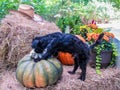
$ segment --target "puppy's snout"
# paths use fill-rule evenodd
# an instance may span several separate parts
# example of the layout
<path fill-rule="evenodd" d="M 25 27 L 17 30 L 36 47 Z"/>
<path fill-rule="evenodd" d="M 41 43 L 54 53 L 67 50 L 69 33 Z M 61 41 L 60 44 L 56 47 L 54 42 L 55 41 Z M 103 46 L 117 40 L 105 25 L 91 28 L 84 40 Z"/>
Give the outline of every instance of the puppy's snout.
<path fill-rule="evenodd" d="M 37 54 L 36 53 L 34 49 L 32 51 L 31 49 L 30 56 L 33 57 Z"/>
<path fill-rule="evenodd" d="M 41 58 L 42 57 L 40 53 L 39 54 L 35 52 L 34 48 L 32 51 L 31 49 L 30 56 L 34 59 Z"/>

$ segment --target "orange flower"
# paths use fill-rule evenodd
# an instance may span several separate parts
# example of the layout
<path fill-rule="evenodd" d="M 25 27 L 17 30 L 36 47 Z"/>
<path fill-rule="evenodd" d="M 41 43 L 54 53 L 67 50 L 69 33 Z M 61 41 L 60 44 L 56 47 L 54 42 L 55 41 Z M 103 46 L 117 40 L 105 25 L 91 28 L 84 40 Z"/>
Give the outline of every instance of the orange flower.
<path fill-rule="evenodd" d="M 114 38 L 114 34 L 109 32 L 104 32 L 104 33 L 106 36 Z"/>
<path fill-rule="evenodd" d="M 92 38 L 91 37 L 87 37 L 87 39 L 89 42 Z"/>
<path fill-rule="evenodd" d="M 93 34 L 92 37 L 94 40 L 97 40 L 99 36 L 99 34 Z"/>
<path fill-rule="evenodd" d="M 80 35 L 74 35 L 76 36 L 85 43 L 86 43 L 86 40 Z"/>
<path fill-rule="evenodd" d="M 93 33 L 87 33 L 87 40 L 89 41 L 93 38 L 91 37 Z"/>
<path fill-rule="evenodd" d="M 110 35 L 113 39 L 114 38 L 114 34 L 112 33 L 110 33 Z"/>
<path fill-rule="evenodd" d="M 91 39 L 96 40 L 98 39 L 99 35 L 100 34 L 92 33 L 87 33 L 87 40 L 90 41 Z"/>
<path fill-rule="evenodd" d="M 88 27 L 91 27 L 93 29 L 97 29 L 98 28 L 97 25 L 93 24 L 88 24 Z"/>
<path fill-rule="evenodd" d="M 87 33 L 87 37 L 91 37 L 94 33 Z"/>
<path fill-rule="evenodd" d="M 103 39 L 109 42 L 109 38 L 106 34 L 105 36 L 104 34 Z"/>

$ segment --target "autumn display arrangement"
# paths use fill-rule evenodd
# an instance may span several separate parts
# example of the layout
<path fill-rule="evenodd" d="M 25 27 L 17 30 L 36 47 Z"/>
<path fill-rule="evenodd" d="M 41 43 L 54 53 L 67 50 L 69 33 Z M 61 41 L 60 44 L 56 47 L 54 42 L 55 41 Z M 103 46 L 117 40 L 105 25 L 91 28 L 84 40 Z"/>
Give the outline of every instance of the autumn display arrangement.
<path fill-rule="evenodd" d="M 38 62 L 35 62 L 34 60 L 29 54 L 23 57 L 18 63 L 16 73 L 16 77 L 19 82 L 24 86 L 28 88 L 38 88 L 45 87 L 50 85 L 54 85 L 60 79 L 63 72 L 63 68 L 62 64 L 65 65 L 73 65 L 74 63 L 74 58 L 70 53 L 60 52 L 59 51 L 58 57 L 58 61 L 56 58 L 52 58 L 48 60 L 42 60 Z M 80 26 L 80 34 L 75 36 L 77 37 L 83 41 L 84 43 L 88 43 L 90 45 L 94 43 L 97 39 L 101 33 L 104 33 L 104 36 L 102 40 L 101 44 L 97 45 L 91 52 L 90 61 L 89 59 L 89 64 L 90 66 L 95 68 L 97 74 L 101 74 L 101 68 L 106 68 L 109 66 L 113 66 L 115 65 L 115 61 L 117 54 L 117 52 L 115 44 L 113 42 L 113 38 L 115 38 L 114 34 L 109 32 L 111 31 L 110 30 L 106 30 L 102 28 L 100 28 L 94 23 L 91 24 Z"/>
<path fill-rule="evenodd" d="M 102 0 L 0 0 L 0 6 L 1 4 L 0 13 L 0 53 L 0 90 L 120 90 L 120 71 L 117 67 L 112 68 L 110 67 L 116 66 L 115 61 L 118 65 L 118 62 L 116 62 L 117 52 L 115 44 L 113 43 L 115 36 L 110 30 L 103 29 L 98 27 L 95 21 L 100 24 L 106 24 L 117 19 L 119 21 L 119 4 L 118 0 L 106 0 L 108 1 Z M 85 43 L 87 43 L 90 45 L 94 43 L 98 37 L 100 33 L 105 33 L 101 44 L 95 47 L 91 52 L 91 54 L 87 68 L 86 76 L 86 80 L 84 82 L 78 79 L 77 78 L 82 71 L 77 69 L 76 74 L 72 75 L 68 74 L 68 71 L 72 70 L 74 66 L 73 67 L 74 61 L 74 57 L 70 53 L 60 52 L 59 53 L 57 58 L 51 58 L 47 60 L 42 60 L 37 62 L 31 57 L 29 53 L 31 50 L 31 42 L 34 37 L 38 36 L 42 36 L 54 32 L 60 32 L 73 34 Z M 32 9 L 28 8 L 17 7 L 22 4 L 32 5 Z M 30 16 L 29 13 L 24 13 L 20 12 L 23 8 L 25 12 L 30 11 Z M 111 14 L 107 11 L 113 12 Z M 110 19 L 112 15 L 112 20 Z"/>

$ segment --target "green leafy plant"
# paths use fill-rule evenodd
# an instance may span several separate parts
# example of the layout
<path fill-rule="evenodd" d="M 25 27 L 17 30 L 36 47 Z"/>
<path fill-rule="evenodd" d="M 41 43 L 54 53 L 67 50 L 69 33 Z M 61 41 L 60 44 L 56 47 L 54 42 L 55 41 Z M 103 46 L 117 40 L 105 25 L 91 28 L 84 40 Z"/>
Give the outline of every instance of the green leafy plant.
<path fill-rule="evenodd" d="M 106 12 L 110 10 L 111 10 L 112 7 L 112 12 L 114 9 L 113 10 L 112 6 L 115 5 L 114 3 L 116 3 L 118 7 L 119 6 L 120 6 L 118 2 L 120 1 L 118 0 L 110 0 L 111 2 L 115 2 L 112 4 L 112 3 L 109 3 L 109 0 L 105 0 L 104 3 L 105 3 L 104 5 L 100 4 L 102 2 L 103 4 L 103 0 L 97 0 L 99 1 L 95 0 L 94 1 L 92 0 L 0 0 L 0 19 L 1 19 L 7 14 L 8 14 L 9 9 L 10 10 L 17 10 L 17 9 L 20 3 L 21 4 L 27 4 L 32 5 L 35 9 L 35 13 L 39 14 L 40 15 L 45 19 L 51 21 L 56 22 L 59 20 L 54 17 L 54 16 L 58 14 L 59 14 L 63 17 L 67 17 L 67 14 L 71 16 L 75 15 L 80 17 L 82 24 L 87 24 L 93 19 L 97 21 L 101 20 L 99 21 L 107 20 L 109 19 L 111 14 L 108 13 L 110 12 Z M 78 34 L 78 28 L 76 32 L 76 30 L 71 33 L 77 32 Z M 110 4 L 109 6 L 108 6 L 105 4 Z M 109 7 L 110 5 L 111 5 L 111 7 Z"/>
<path fill-rule="evenodd" d="M 0 3 L 0 21 L 3 17 L 4 18 L 5 15 L 8 14 L 9 10 L 13 10 L 17 9 L 19 1 L 20 0 L 11 0 L 13 1 L 7 0 L 1 0 Z"/>
<path fill-rule="evenodd" d="M 57 21 L 57 25 L 62 29 L 62 32 L 65 32 L 67 28 L 68 30 L 69 28 L 70 33 L 76 34 L 80 33 L 79 26 L 82 24 L 81 21 L 80 17 L 76 15 L 72 15 L 74 16 L 68 16 L 59 18 L 58 23 Z"/>
<path fill-rule="evenodd" d="M 100 70 L 101 66 L 101 62 L 102 58 L 101 59 L 101 54 L 103 50 L 106 51 L 104 50 L 108 51 L 112 51 L 112 55 L 111 58 L 112 56 L 109 66 L 114 66 L 116 58 L 118 55 L 116 47 L 114 43 L 110 42 L 103 41 L 102 44 L 95 47 L 96 55 L 96 72 L 97 74 L 101 74 Z"/>
<path fill-rule="evenodd" d="M 111 66 L 115 64 L 115 60 L 118 55 L 117 49 L 115 44 L 114 43 L 110 43 L 112 44 L 112 48 L 113 52 L 112 55 L 112 59 L 110 63 Z"/>

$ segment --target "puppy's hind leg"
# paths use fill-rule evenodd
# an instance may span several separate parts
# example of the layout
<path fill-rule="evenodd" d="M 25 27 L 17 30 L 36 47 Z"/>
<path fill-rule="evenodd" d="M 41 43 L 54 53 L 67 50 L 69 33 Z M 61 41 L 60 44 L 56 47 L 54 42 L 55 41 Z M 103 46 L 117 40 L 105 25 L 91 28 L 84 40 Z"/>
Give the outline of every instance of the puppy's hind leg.
<path fill-rule="evenodd" d="M 75 73 L 79 66 L 78 58 L 76 56 L 74 59 L 74 67 L 72 71 L 68 71 L 69 74 L 75 74 Z"/>
<path fill-rule="evenodd" d="M 80 60 L 79 64 L 82 71 L 80 77 L 77 79 L 81 79 L 83 82 L 86 78 L 86 70 L 87 60 Z"/>

